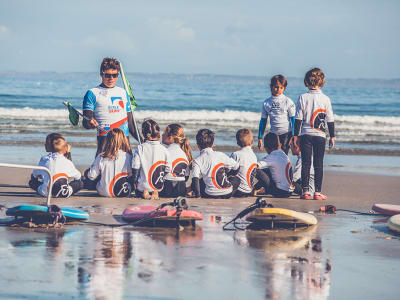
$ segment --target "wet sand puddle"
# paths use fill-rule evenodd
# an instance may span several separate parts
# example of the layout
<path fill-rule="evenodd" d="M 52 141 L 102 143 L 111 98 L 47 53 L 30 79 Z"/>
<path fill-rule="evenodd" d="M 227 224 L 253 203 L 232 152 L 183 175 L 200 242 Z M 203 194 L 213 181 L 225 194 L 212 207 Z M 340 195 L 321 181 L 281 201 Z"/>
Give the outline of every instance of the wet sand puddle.
<path fill-rule="evenodd" d="M 398 236 L 391 235 L 378 217 L 358 216 L 349 214 L 319 215 L 319 224 L 309 228 L 293 230 L 235 231 L 222 231 L 222 225 L 233 216 L 224 211 L 217 216 L 205 213 L 205 220 L 195 228 L 187 227 L 177 235 L 175 228 L 145 228 L 68 225 L 61 229 L 28 229 L 0 227 L 0 298 L 15 299 L 182 299 L 351 299 L 359 298 L 373 299 L 398 295 L 396 289 L 398 280 L 395 275 L 400 269 L 400 241 Z"/>

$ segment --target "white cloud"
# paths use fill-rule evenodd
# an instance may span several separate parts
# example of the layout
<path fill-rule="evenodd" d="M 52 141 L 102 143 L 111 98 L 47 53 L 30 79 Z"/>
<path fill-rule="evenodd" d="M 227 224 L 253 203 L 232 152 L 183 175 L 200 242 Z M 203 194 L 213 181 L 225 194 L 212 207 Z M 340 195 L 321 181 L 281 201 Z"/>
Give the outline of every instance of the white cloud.
<path fill-rule="evenodd" d="M 0 39 L 4 39 L 8 37 L 10 35 L 10 31 L 8 27 L 3 25 L 0 25 Z"/>
<path fill-rule="evenodd" d="M 190 27 L 185 25 L 183 21 L 176 19 L 169 19 L 153 18 L 149 18 L 149 24 L 152 29 L 163 38 L 178 40 L 187 41 L 193 41 L 195 38 L 195 30 Z"/>
<path fill-rule="evenodd" d="M 122 32 L 114 31 L 109 31 L 96 35 L 92 35 L 85 38 L 82 42 L 83 46 L 90 48 L 104 48 L 106 49 L 116 47 L 123 49 L 123 50 L 131 52 L 135 50 L 135 44 L 132 38 L 128 35 Z"/>

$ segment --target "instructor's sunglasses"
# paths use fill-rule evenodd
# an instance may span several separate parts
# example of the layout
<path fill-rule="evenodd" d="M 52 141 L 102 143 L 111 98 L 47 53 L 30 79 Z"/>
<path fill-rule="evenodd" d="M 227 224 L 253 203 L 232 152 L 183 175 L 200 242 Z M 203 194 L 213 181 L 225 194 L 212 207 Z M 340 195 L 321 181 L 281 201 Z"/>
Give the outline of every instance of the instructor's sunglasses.
<path fill-rule="evenodd" d="M 111 78 L 112 77 L 113 78 L 117 78 L 118 77 L 118 73 L 114 74 L 107 73 L 103 73 L 104 77 L 107 78 Z"/>

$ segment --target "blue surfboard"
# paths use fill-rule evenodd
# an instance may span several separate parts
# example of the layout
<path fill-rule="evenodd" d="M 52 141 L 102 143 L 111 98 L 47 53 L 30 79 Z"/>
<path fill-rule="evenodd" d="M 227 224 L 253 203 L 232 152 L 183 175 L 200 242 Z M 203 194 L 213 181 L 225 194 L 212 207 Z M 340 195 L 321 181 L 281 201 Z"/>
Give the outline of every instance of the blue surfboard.
<path fill-rule="evenodd" d="M 24 217 L 28 217 L 48 213 L 48 207 L 43 205 L 20 205 L 7 209 L 6 214 L 7 216 Z M 60 207 L 62 213 L 69 221 L 78 220 L 85 220 L 89 219 L 88 213 L 79 209 L 71 207 Z"/>

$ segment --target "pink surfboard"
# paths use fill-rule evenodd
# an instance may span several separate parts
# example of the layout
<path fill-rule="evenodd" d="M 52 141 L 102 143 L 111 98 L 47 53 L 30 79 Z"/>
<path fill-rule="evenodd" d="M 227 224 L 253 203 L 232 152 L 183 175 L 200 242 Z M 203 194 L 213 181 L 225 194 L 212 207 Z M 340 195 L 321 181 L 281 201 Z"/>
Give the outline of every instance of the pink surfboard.
<path fill-rule="evenodd" d="M 391 216 L 393 215 L 400 214 L 400 205 L 382 204 L 375 204 L 372 206 L 372 210 L 378 213 L 379 213 Z"/>
<path fill-rule="evenodd" d="M 162 210 L 154 211 L 158 206 L 131 206 L 133 207 L 126 208 L 123 212 L 122 217 L 125 221 L 129 222 L 133 222 L 144 219 L 150 220 L 146 223 L 152 223 L 156 225 L 153 221 L 156 221 L 157 225 L 158 225 L 163 222 L 167 222 L 171 223 L 176 221 L 177 211 L 175 208 L 171 208 L 165 207 Z M 180 223 L 193 223 L 198 220 L 203 220 L 203 215 L 195 211 L 189 210 L 182 210 L 179 220 L 180 220 Z"/>

